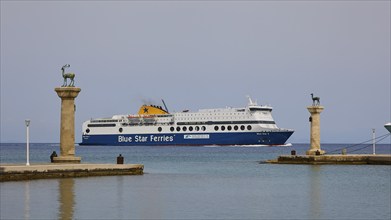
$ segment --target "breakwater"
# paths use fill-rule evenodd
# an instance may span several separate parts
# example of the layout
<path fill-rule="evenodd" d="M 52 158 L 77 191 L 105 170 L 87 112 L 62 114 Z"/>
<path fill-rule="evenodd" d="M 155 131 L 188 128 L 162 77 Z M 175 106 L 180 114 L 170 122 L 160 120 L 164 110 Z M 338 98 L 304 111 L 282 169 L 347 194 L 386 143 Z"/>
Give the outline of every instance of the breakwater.
<path fill-rule="evenodd" d="M 30 165 L 31 166 L 13 164 L 11 165 L 0 165 L 0 182 L 7 181 L 31 180 L 38 179 L 63 178 L 85 177 L 92 176 L 103 176 L 126 175 L 143 175 L 144 166 L 140 164 L 72 164 L 52 164 Z"/>
<path fill-rule="evenodd" d="M 277 159 L 273 160 L 268 160 L 267 163 L 288 164 L 357 164 L 363 164 L 386 165 L 391 165 L 391 154 L 382 154 L 380 155 L 362 154 L 340 155 L 334 154 L 336 155 L 280 155 Z"/>

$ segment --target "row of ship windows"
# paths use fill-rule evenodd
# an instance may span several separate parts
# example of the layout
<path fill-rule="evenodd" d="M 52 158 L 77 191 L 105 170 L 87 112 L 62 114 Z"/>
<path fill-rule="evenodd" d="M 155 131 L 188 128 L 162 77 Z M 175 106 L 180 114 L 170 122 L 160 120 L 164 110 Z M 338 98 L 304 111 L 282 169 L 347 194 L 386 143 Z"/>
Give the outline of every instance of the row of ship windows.
<path fill-rule="evenodd" d="M 187 130 L 191 131 L 195 130 L 196 131 L 205 131 L 207 127 L 203 126 L 199 127 L 200 126 L 195 126 L 193 129 L 193 126 L 188 126 L 190 127 L 183 126 L 182 128 L 180 127 L 175 127 L 177 128 L 171 127 L 170 126 L 170 131 L 173 132 L 176 130 L 177 131 L 187 131 Z M 236 125 L 232 127 L 233 126 L 227 126 L 227 127 L 223 125 L 224 126 L 214 126 L 214 130 L 217 131 L 221 130 L 222 131 L 229 130 L 227 131 L 235 130 L 235 131 L 239 130 L 239 129 L 243 131 L 246 130 L 246 126 L 242 125 L 240 127 Z M 247 129 L 248 130 L 252 130 L 252 126 L 248 124 Z M 162 131 L 162 127 L 158 127 L 158 131 L 160 132 Z"/>
<path fill-rule="evenodd" d="M 98 123 L 113 122 L 118 122 L 121 120 L 110 119 L 107 119 L 103 120 L 91 120 L 92 123 Z"/>
<path fill-rule="evenodd" d="M 182 113 L 181 115 L 175 116 L 177 117 L 181 117 L 198 116 L 214 116 L 212 117 L 219 116 L 227 116 L 232 115 L 230 116 L 235 115 L 245 115 L 245 113 L 216 113 L 218 114 L 214 113 L 204 113 L 192 114 L 190 113 L 186 114 Z"/>
<path fill-rule="evenodd" d="M 226 126 L 222 125 L 224 126 L 214 126 L 214 130 L 217 131 L 221 130 L 222 131 L 228 130 L 229 131 L 233 130 L 238 131 L 239 129 L 243 131 L 247 129 L 248 131 L 252 130 L 252 126 L 251 125 L 247 125 L 247 127 L 243 125 L 240 126 L 240 127 L 236 125 L 234 126 Z M 203 126 L 194 126 L 196 127 L 190 126 L 189 127 L 183 126 L 182 128 L 178 126 L 179 127 L 173 128 L 175 127 L 170 127 L 170 131 L 173 132 L 176 130 L 177 131 L 187 131 L 187 130 L 191 131 L 195 130 L 196 131 L 205 131 L 207 127 Z M 158 131 L 161 132 L 163 131 L 162 127 L 158 127 Z M 87 128 L 85 133 L 89 133 L 91 129 Z M 119 132 L 121 133 L 123 132 L 123 128 L 119 128 Z"/>
<path fill-rule="evenodd" d="M 221 120 L 226 119 L 236 120 L 239 119 L 247 119 L 249 118 L 244 116 L 242 117 L 197 117 L 193 118 L 181 117 L 176 117 L 177 120 L 187 120 L 191 121 L 202 120 L 210 120 L 217 119 Z"/>

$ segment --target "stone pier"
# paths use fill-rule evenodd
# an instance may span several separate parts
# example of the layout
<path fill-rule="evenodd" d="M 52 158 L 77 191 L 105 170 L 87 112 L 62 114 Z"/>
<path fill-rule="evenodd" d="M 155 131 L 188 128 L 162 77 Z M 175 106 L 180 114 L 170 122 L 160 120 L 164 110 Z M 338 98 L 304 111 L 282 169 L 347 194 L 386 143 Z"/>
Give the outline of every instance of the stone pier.
<path fill-rule="evenodd" d="M 321 155 L 325 154 L 325 150 L 321 150 L 320 143 L 320 113 L 324 110 L 323 106 L 315 105 L 307 107 L 307 108 L 311 115 L 310 118 L 310 144 L 310 148 L 307 152 L 306 150 L 306 155 L 316 155 L 317 151 Z"/>
<path fill-rule="evenodd" d="M 38 179 L 65 178 L 87 177 L 96 176 L 104 176 L 127 175 L 143 175 L 144 165 L 140 164 L 85 164 L 81 163 L 77 164 L 72 164 L 69 163 L 65 164 L 33 164 L 30 166 L 26 166 L 23 164 L 0 164 L 0 182 L 7 181 L 33 180 Z"/>
<path fill-rule="evenodd" d="M 81 89 L 76 87 L 61 87 L 57 88 L 54 88 L 61 100 L 61 115 L 60 138 L 60 154 L 58 157 L 54 157 L 54 163 L 80 163 L 82 157 L 75 157 L 75 144 L 74 123 L 75 106 L 74 101 Z"/>

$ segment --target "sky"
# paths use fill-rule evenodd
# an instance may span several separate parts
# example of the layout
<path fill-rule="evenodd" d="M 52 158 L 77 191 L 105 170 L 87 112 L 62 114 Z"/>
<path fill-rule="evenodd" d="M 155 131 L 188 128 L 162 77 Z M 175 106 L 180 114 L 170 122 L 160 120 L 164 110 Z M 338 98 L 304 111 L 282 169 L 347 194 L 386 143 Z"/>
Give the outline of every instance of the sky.
<path fill-rule="evenodd" d="M 273 106 L 273 116 L 278 126 L 295 130 L 288 143 L 309 143 L 309 127 L 307 106 L 312 104 L 311 93 L 321 98 L 321 103 L 325 108 L 321 115 L 321 143 L 358 143 L 371 139 L 373 127 L 377 136 L 387 133 L 383 125 L 391 120 L 390 19 L 390 1 L 123 1 L 1 1 L 1 129 L 0 142 L 26 142 L 25 119 L 30 119 L 30 141 L 37 143 L 59 143 L 61 101 L 53 89 L 62 85 L 61 67 L 66 64 L 72 65 L 66 71 L 76 73 L 75 84 L 81 91 L 76 99 L 75 132 L 76 143 L 81 141 L 81 128 L 83 121 L 98 117 L 109 117 L 116 114 L 135 114 L 143 103 L 148 102 L 160 105 L 163 98 L 171 112 L 187 109 L 194 111 L 207 108 L 244 107 L 248 102 L 246 95 L 250 96 L 259 103 Z M 391 143 L 390 137 L 382 143 Z"/>

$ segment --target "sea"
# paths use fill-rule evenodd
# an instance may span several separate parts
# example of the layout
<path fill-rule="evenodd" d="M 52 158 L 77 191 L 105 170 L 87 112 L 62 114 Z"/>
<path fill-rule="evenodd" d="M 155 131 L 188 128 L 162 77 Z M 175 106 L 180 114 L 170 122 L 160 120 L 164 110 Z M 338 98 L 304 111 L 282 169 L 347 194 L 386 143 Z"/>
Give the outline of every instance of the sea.
<path fill-rule="evenodd" d="M 280 155 L 290 154 L 293 149 L 298 154 L 304 154 L 309 148 L 309 144 L 293 144 L 286 146 L 208 146 L 200 147 L 178 146 L 144 146 L 140 147 L 118 146 L 76 146 L 76 156 L 82 157 L 82 163 L 116 163 L 117 156 L 121 154 L 127 164 L 144 164 L 144 175 L 132 176 L 89 177 L 6 182 L 0 182 L 0 219 L 159 219 L 387 219 L 391 219 L 391 165 L 286 165 L 265 163 L 266 160 L 275 159 Z M 26 164 L 26 143 L 1 143 L 0 148 L 0 162 L 4 164 L 17 163 Z M 50 154 L 55 150 L 59 155 L 59 144 L 43 143 L 30 144 L 30 164 L 50 163 Z M 342 149 L 347 149 L 347 153 L 362 154 L 373 154 L 372 144 L 322 144 L 322 150 L 332 153 L 341 153 Z M 391 154 L 391 144 L 376 144 L 376 154 Z"/>

